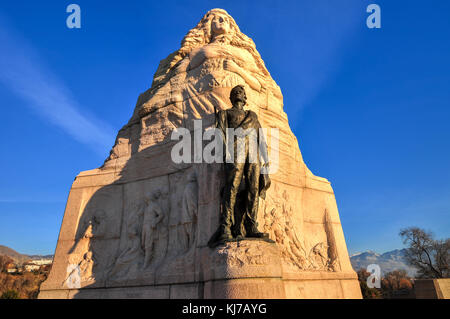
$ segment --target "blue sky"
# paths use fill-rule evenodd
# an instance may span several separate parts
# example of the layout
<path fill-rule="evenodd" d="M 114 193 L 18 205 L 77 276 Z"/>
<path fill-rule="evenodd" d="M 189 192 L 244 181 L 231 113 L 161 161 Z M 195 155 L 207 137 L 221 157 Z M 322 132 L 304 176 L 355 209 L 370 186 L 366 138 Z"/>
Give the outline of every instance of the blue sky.
<path fill-rule="evenodd" d="M 285 109 L 306 163 L 313 172 L 330 180 L 335 191 L 349 253 L 370 249 L 380 252 L 403 247 L 398 234 L 400 228 L 414 225 L 433 231 L 438 238 L 448 237 L 450 232 L 450 89 L 450 26 L 448 1 L 367 1 L 363 0 L 269 1 L 186 1 L 167 2 L 121 1 L 78 1 L 3 2 L 0 6 L 0 81 L 2 150 L 0 160 L 0 243 L 23 253 L 46 254 L 54 252 L 68 194 L 73 179 L 81 171 L 99 167 L 107 156 L 118 131 L 130 118 L 138 95 L 150 86 L 159 61 L 178 48 L 183 37 L 210 8 L 224 8 L 233 16 L 243 32 L 253 39 L 273 78 L 282 89 Z M 66 5 L 78 3 L 82 11 L 82 28 L 78 30 L 66 28 Z M 366 28 L 366 6 L 375 2 L 381 6 L 382 29 Z"/>

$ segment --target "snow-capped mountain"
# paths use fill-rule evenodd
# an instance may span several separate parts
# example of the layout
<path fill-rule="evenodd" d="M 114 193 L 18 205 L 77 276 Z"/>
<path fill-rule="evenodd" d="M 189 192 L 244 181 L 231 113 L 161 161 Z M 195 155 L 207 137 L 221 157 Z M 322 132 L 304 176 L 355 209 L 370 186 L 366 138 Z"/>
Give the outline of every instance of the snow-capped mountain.
<path fill-rule="evenodd" d="M 394 270 L 400 270 L 402 269 L 406 271 L 410 277 L 415 277 L 416 269 L 410 266 L 406 262 L 405 255 L 406 249 L 397 249 L 381 254 L 377 253 L 369 250 L 361 253 L 354 254 L 350 256 L 351 263 L 355 271 L 357 271 L 362 268 L 367 268 L 368 265 L 373 264 L 379 264 L 382 274 L 383 275 Z"/>

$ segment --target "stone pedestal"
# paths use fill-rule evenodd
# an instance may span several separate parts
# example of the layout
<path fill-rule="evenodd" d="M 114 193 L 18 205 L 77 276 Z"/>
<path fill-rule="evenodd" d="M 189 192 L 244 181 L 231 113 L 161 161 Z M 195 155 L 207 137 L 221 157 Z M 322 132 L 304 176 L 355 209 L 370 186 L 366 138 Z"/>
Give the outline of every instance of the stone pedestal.
<path fill-rule="evenodd" d="M 415 297 L 418 299 L 450 299 L 450 278 L 445 278 L 443 279 L 416 279 L 414 282 L 414 287 Z"/>
<path fill-rule="evenodd" d="M 207 248 L 203 249 L 204 285 L 204 291 L 203 298 L 228 298 L 232 299 L 261 298 L 267 298 L 278 299 L 286 297 L 282 276 L 281 254 L 276 244 L 253 240 L 244 240 L 237 242 L 231 242 L 215 249 L 211 249 Z"/>
<path fill-rule="evenodd" d="M 351 266 L 333 191 L 328 181 L 311 173 L 303 161 L 297 141 L 289 126 L 280 88 L 270 76 L 252 40 L 241 32 L 231 16 L 221 9 L 214 9 L 207 13 L 197 26 L 186 35 L 180 49 L 161 61 L 150 89 L 140 95 L 130 121 L 120 130 L 109 157 L 100 168 L 80 173 L 74 181 L 69 195 L 51 272 L 48 278 L 41 286 L 40 298 L 362 298 L 357 277 Z M 244 85 L 247 93 L 247 109 L 255 112 L 263 128 L 271 129 L 267 137 L 271 167 L 275 169 L 269 173 L 272 182 L 265 199 L 259 198 L 258 229 L 267 233 L 274 243 L 257 240 L 242 240 L 211 249 L 206 245 L 218 226 L 223 179 L 223 164 L 194 161 L 195 146 L 191 151 L 191 161 L 179 163 L 173 160 L 173 148 L 179 141 L 171 136 L 181 128 L 190 134 L 192 145 L 197 134 L 201 136 L 214 126 L 215 111 L 231 107 L 229 99 L 230 89 L 238 84 Z M 200 146 L 203 151 L 209 142 L 205 138 Z"/>
<path fill-rule="evenodd" d="M 110 172 L 110 177 L 99 170 L 81 173 L 76 179 L 70 193 L 52 268 L 49 278 L 42 284 L 39 298 L 287 298 L 360 298 L 360 290 L 356 274 L 351 268 L 343 239 L 342 229 L 337 216 L 332 193 L 324 191 L 325 186 L 317 183 L 329 184 L 320 178 L 309 181 L 310 186 L 292 190 L 297 196 L 289 196 L 285 191 L 278 195 L 280 185 L 274 180 L 273 190 L 280 203 L 272 195 L 261 202 L 260 224 L 276 242 L 272 243 L 255 239 L 230 242 L 212 249 L 206 244 L 218 225 L 221 180 L 223 176 L 219 164 L 200 164 L 159 176 L 152 177 L 143 175 L 143 179 L 130 180 Z M 160 224 L 161 230 L 155 237 L 154 259 L 144 268 L 145 253 L 140 247 L 141 241 L 132 236 L 133 230 L 142 227 L 144 217 L 139 215 L 141 204 L 145 215 L 145 194 L 156 189 L 163 191 L 158 203 L 165 215 Z M 198 202 L 196 224 L 193 228 L 192 246 L 184 245 L 186 234 L 177 217 L 182 209 L 187 180 L 193 171 L 199 181 L 197 186 Z M 308 209 L 310 214 L 300 220 L 288 206 L 297 204 L 300 212 Z M 311 238 L 309 242 L 302 237 Z"/>

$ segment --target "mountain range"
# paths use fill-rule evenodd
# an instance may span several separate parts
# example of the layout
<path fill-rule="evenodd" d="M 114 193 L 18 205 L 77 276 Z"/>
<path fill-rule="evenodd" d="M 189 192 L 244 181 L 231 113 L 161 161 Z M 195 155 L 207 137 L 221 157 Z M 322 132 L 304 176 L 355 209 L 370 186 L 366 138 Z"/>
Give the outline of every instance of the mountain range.
<path fill-rule="evenodd" d="M 15 263 L 21 264 L 27 261 L 31 260 L 44 259 L 48 259 L 53 258 L 53 255 L 27 255 L 19 253 L 11 248 L 10 248 L 6 246 L 0 245 L 0 255 L 8 256 L 9 257 L 14 260 Z"/>
<path fill-rule="evenodd" d="M 404 269 L 410 277 L 415 277 L 416 269 L 408 265 L 405 258 L 406 249 L 397 249 L 380 254 L 370 250 L 363 252 L 354 254 L 350 256 L 351 263 L 355 271 L 365 268 L 371 264 L 378 264 L 380 267 L 382 275 L 383 275 L 394 270 Z M 0 245 L 0 255 L 5 255 L 11 258 L 17 263 L 21 264 L 29 260 L 53 258 L 53 255 L 28 255 L 22 254 L 6 246 Z"/>
<path fill-rule="evenodd" d="M 364 252 L 351 255 L 350 258 L 351 264 L 356 272 L 362 268 L 367 268 L 368 265 L 373 264 L 378 264 L 380 267 L 382 275 L 383 275 L 394 270 L 405 270 L 410 277 L 415 277 L 417 270 L 407 264 L 405 256 L 406 249 L 398 249 L 390 251 L 381 254 L 377 253 L 369 250 Z"/>

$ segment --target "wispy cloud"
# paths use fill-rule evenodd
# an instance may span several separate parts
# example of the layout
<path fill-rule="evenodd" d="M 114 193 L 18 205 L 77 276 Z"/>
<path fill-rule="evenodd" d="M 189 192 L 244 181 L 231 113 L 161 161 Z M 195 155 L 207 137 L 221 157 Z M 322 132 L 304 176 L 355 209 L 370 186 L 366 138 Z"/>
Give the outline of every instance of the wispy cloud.
<path fill-rule="evenodd" d="M 97 152 L 105 154 L 114 141 L 114 132 L 106 123 L 85 114 L 67 87 L 51 71 L 45 64 L 36 51 L 28 42 L 19 35 L 13 29 L 0 13 L 0 41 L 1 45 L 0 56 L 0 82 L 25 101 L 27 106 L 32 108 L 45 119 L 62 129 L 76 140 L 89 146 Z"/>
<path fill-rule="evenodd" d="M 11 199 L 5 198 L 0 198 L 0 204 L 15 204 L 34 203 L 65 203 L 65 201 L 63 200 L 43 199 L 25 198 L 9 198 Z"/>

